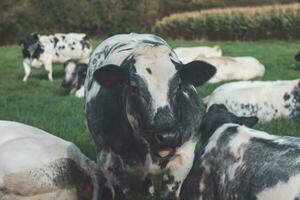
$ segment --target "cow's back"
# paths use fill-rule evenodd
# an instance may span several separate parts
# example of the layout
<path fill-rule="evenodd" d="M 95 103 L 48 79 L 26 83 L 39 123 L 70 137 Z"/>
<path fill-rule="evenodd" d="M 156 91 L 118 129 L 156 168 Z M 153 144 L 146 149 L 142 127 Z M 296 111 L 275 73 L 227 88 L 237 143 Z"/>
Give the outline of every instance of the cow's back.
<path fill-rule="evenodd" d="M 236 82 L 225 84 L 219 87 L 210 95 L 203 99 L 207 105 L 207 109 L 214 104 L 224 104 L 230 111 L 239 116 L 249 116 L 254 115 L 258 117 L 261 121 L 269 121 L 273 119 L 283 117 L 292 118 L 295 116 L 291 116 L 294 108 L 296 110 L 299 103 L 294 97 L 292 97 L 297 89 L 297 84 L 300 80 L 295 80 L 291 81 L 244 81 Z"/>

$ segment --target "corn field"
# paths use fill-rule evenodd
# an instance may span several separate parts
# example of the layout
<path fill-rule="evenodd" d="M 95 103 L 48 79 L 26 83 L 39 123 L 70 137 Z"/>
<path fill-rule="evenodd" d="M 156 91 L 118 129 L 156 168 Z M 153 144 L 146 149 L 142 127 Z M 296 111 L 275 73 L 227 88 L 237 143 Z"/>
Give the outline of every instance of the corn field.
<path fill-rule="evenodd" d="M 238 7 L 219 9 L 212 9 L 200 11 L 180 13 L 181 14 L 173 14 L 158 21 L 155 24 L 152 28 L 154 32 L 162 36 L 174 38 L 191 39 L 227 40 L 246 40 L 269 39 L 300 39 L 300 3 L 293 3 L 295 4 L 254 7 Z"/>

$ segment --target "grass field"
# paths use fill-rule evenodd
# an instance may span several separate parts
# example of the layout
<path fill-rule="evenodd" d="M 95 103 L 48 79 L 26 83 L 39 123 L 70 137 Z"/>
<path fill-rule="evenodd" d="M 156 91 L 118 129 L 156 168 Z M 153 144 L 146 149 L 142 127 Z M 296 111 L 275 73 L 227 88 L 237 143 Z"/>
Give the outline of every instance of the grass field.
<path fill-rule="evenodd" d="M 34 69 L 27 83 L 20 81 L 23 74 L 21 49 L 17 46 L 2 46 L 0 49 L 0 120 L 11 120 L 25 123 L 45 130 L 62 138 L 73 142 L 80 147 L 83 152 L 94 159 L 94 145 L 89 135 L 85 125 L 84 114 L 84 100 L 69 96 L 60 86 L 64 74 L 62 66 L 54 66 L 54 82 L 48 82 L 44 68 Z M 300 49 L 300 41 L 271 41 L 249 42 L 212 42 L 190 41 L 168 41 L 173 47 L 182 46 L 209 45 L 218 45 L 222 48 L 224 55 L 233 56 L 254 56 L 266 66 L 266 73 L 262 80 L 293 79 L 300 78 L 300 64 L 294 60 L 294 56 Z M 256 129 L 264 130 L 274 134 L 285 134 L 289 135 L 300 136 L 300 123 L 284 120 L 277 120 L 270 123 L 256 125 Z M 201 98 L 211 93 L 219 84 L 207 84 L 198 89 Z M 95 42 L 95 46 L 99 43 Z"/>

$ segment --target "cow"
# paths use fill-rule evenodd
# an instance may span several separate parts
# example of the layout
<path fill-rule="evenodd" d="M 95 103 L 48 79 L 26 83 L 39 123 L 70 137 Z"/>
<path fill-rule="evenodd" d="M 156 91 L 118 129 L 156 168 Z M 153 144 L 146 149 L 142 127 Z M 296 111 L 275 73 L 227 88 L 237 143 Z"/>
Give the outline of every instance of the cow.
<path fill-rule="evenodd" d="M 299 120 L 300 118 L 300 78 L 295 80 L 262 81 L 241 81 L 224 84 L 214 90 L 212 94 L 204 98 L 204 102 L 208 108 L 214 104 L 223 104 L 227 107 L 229 111 L 239 116 L 250 116 L 254 115 L 258 117 L 260 121 L 265 122 L 280 118 Z"/>
<path fill-rule="evenodd" d="M 67 89 L 70 93 L 70 95 L 75 96 L 79 98 L 83 98 L 84 96 L 84 83 L 86 76 L 88 65 L 89 64 L 85 64 L 70 62 L 69 62 L 65 64 L 65 75 L 64 79 L 62 83 L 62 86 Z"/>
<path fill-rule="evenodd" d="M 20 123 L 11 121 L 0 121 L 0 200 L 10 200 L 14 199 L 21 200 L 51 200 L 55 199 L 58 200 L 75 200 L 79 199 L 86 200 L 101 200 L 104 183 L 104 178 L 100 171 L 96 168 L 96 163 L 91 160 L 82 153 L 79 148 L 72 143 L 59 138 L 37 128 Z"/>
<path fill-rule="evenodd" d="M 155 35 L 131 33 L 116 35 L 107 39 L 100 44 L 92 54 L 85 83 L 86 118 L 88 127 L 96 145 L 98 165 L 105 175 L 114 194 L 114 199 L 132 199 L 131 189 L 128 182 L 128 176 L 132 170 L 142 173 L 141 179 L 143 180 L 144 192 L 152 192 L 151 176 L 159 173 L 163 173 L 162 191 L 158 194 L 160 199 L 174 199 L 178 197 L 181 185 L 192 164 L 196 142 L 196 135 L 199 130 L 202 113 L 200 111 L 200 103 L 195 87 L 203 84 L 214 75 L 215 69 L 212 65 L 199 61 L 194 61 L 187 64 L 182 64 L 168 44 L 161 38 Z"/>
<path fill-rule="evenodd" d="M 300 62 L 300 51 L 295 55 L 294 59 L 295 57 L 295 60 Z"/>
<path fill-rule="evenodd" d="M 89 59 L 92 49 L 90 42 L 86 34 L 76 33 L 63 34 L 45 35 L 40 35 L 36 33 L 29 33 L 20 43 L 22 48 L 23 58 L 23 65 L 25 74 L 22 81 L 26 82 L 31 72 L 31 67 L 39 67 L 43 64 L 48 74 L 49 81 L 53 81 L 52 72 L 52 64 L 56 63 L 61 64 L 65 63 L 71 60 L 74 62 L 83 63 L 88 63 Z"/>
<path fill-rule="evenodd" d="M 198 56 L 207 57 L 212 57 L 210 56 L 217 57 L 222 56 L 222 51 L 220 47 L 218 46 L 211 47 L 201 46 L 197 46 L 195 47 L 179 47 L 174 49 L 174 50 L 180 61 L 186 64 L 190 62 L 195 60 Z"/>
<path fill-rule="evenodd" d="M 247 80 L 263 76 L 265 72 L 265 67 L 256 59 L 252 57 L 207 57 L 199 56 L 194 60 L 200 60 L 211 64 L 215 66 L 217 70 L 216 74 L 207 82 L 211 83 L 215 83 L 228 80 Z"/>
<path fill-rule="evenodd" d="M 202 124 L 208 124 L 201 129 L 201 133 L 205 132 L 209 135 L 211 130 L 215 130 L 212 135 L 203 148 L 197 150 L 193 166 L 184 182 L 180 195 L 182 200 L 214 200 L 218 199 L 227 200 L 248 200 L 252 199 L 263 200 L 294 200 L 300 198 L 300 138 L 284 136 L 276 136 L 241 125 L 245 119 L 241 121 L 236 116 L 232 118 L 233 114 L 225 110 L 221 111 L 214 111 L 212 110 L 203 116 Z M 254 121 L 251 118 L 247 125 L 252 126 Z M 210 121 L 215 119 L 218 123 Z"/>

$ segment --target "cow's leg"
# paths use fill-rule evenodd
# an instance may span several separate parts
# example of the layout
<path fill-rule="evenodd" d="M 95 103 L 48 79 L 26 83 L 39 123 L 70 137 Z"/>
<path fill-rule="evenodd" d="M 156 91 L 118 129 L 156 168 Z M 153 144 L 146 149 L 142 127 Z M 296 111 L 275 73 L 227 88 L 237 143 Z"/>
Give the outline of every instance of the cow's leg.
<path fill-rule="evenodd" d="M 48 76 L 48 80 L 52 82 L 53 81 L 52 72 L 53 68 L 52 70 L 52 63 L 51 62 L 47 62 L 46 64 L 45 62 L 45 68 L 47 72 Z"/>
<path fill-rule="evenodd" d="M 160 199 L 169 200 L 179 199 L 179 195 L 181 187 L 184 181 L 192 167 L 194 159 L 194 152 L 196 145 L 196 141 L 195 141 L 191 139 L 185 143 L 177 150 L 175 155 L 169 162 L 166 167 L 166 171 L 163 177 L 163 181 L 162 186 L 163 188 L 160 195 Z"/>
<path fill-rule="evenodd" d="M 110 188 L 112 192 L 113 199 L 120 199 L 128 200 L 132 199 L 130 192 L 128 181 L 128 176 L 126 172 L 125 173 L 125 169 L 123 161 L 119 155 L 117 155 L 110 151 L 101 151 L 100 155 L 98 159 L 98 164 L 100 168 L 103 172 L 107 180 L 107 182 L 106 186 Z"/>
<path fill-rule="evenodd" d="M 29 60 L 28 59 L 24 59 L 23 64 L 24 72 L 25 74 L 23 78 L 23 81 L 26 82 L 30 74 L 31 70 L 31 68 L 29 64 Z"/>

